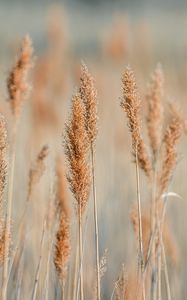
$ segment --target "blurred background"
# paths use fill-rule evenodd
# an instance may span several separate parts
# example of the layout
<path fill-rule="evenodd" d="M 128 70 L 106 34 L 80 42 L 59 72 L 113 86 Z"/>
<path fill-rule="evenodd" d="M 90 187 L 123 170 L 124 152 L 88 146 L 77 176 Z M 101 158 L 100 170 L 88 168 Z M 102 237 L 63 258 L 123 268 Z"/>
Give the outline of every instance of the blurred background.
<path fill-rule="evenodd" d="M 48 143 L 52 149 L 53 156 L 63 152 L 62 143 L 62 133 L 70 105 L 71 97 L 79 84 L 80 70 L 80 64 L 82 60 L 86 63 L 95 80 L 98 93 L 99 132 L 97 144 L 97 160 L 96 164 L 98 200 L 99 204 L 100 249 L 101 256 L 107 248 L 107 271 L 102 280 L 102 291 L 103 299 L 110 299 L 114 287 L 114 283 L 118 276 L 123 262 L 127 269 L 132 265 L 136 256 L 136 245 L 130 218 L 130 213 L 136 198 L 134 165 L 132 164 L 131 149 L 131 143 L 124 114 L 121 110 L 119 103 L 122 92 L 121 83 L 121 76 L 124 69 L 129 63 L 135 72 L 142 101 L 142 117 L 143 121 L 146 112 L 145 96 L 147 91 L 147 83 L 158 62 L 162 64 L 165 76 L 165 83 L 164 104 L 167 109 L 167 100 L 175 101 L 182 109 L 183 115 L 187 117 L 187 0 L 172 0 L 68 0 L 64 1 L 34 0 L 0 0 L 0 92 L 1 108 L 7 117 L 10 118 L 8 107 L 4 102 L 7 96 L 6 87 L 6 79 L 8 71 L 12 65 L 22 37 L 28 33 L 33 41 L 35 57 L 35 67 L 33 71 L 32 83 L 33 87 L 31 97 L 21 121 L 22 133 L 19 138 L 18 149 L 16 194 L 18 198 L 14 214 L 19 216 L 25 199 L 24 188 L 27 183 L 26 175 L 28 171 L 30 162 L 44 143 Z M 187 159 L 186 152 L 187 140 L 185 135 L 179 149 L 179 166 L 176 170 L 170 190 L 179 194 L 184 200 L 172 200 L 168 207 L 168 217 L 174 238 L 180 262 L 175 266 L 170 264 L 173 299 L 184 299 L 187 292 L 186 279 L 187 270 L 186 255 L 187 251 L 186 234 L 187 227 L 185 198 L 187 194 L 186 176 L 187 172 Z M 37 265 L 37 256 L 31 253 L 29 248 L 27 255 L 29 264 L 31 257 L 33 264 L 30 277 L 30 265 L 28 265 L 25 287 L 23 293 L 23 298 L 32 287 L 32 276 Z M 92 271 L 87 267 L 93 260 L 93 255 L 87 251 L 85 257 L 85 267 L 87 274 L 85 285 L 88 293 L 92 289 L 93 277 Z M 149 201 L 150 193 L 142 175 L 141 182 L 141 190 L 143 202 Z M 37 222 L 33 226 L 33 236 L 37 235 L 42 218 L 35 206 Z M 42 189 L 41 195 L 41 207 L 45 207 L 45 196 L 47 192 Z M 93 232 L 93 220 L 89 220 L 88 231 Z M 38 249 L 39 237 L 33 247 L 36 255 Z M 144 136 L 147 141 L 147 133 L 143 122 Z M 93 241 L 89 241 L 89 248 L 94 247 Z"/>

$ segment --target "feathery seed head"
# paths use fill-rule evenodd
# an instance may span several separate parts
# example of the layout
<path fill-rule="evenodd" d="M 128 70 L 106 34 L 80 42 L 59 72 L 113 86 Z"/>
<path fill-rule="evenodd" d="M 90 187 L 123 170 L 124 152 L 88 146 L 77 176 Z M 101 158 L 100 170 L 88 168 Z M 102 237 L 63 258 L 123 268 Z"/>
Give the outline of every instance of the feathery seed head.
<path fill-rule="evenodd" d="M 159 180 L 160 188 L 160 195 L 164 192 L 166 191 L 167 187 L 172 175 L 172 173 L 176 164 L 177 156 L 177 151 L 176 146 L 181 134 L 181 129 L 182 127 L 181 120 L 178 115 L 173 115 L 170 123 L 166 131 L 164 138 L 165 151 L 165 155 L 162 167 L 161 175 Z"/>
<path fill-rule="evenodd" d="M 55 252 L 54 258 L 54 262 L 60 281 L 63 286 L 66 275 L 67 271 L 67 265 L 70 254 L 71 249 L 70 242 L 70 229 L 69 220 L 65 213 L 62 213 L 60 217 L 60 221 L 58 230 L 56 235 Z"/>
<path fill-rule="evenodd" d="M 142 169 L 145 173 L 148 178 L 150 178 L 151 177 L 152 169 L 151 163 L 147 152 L 145 144 L 141 136 L 140 131 L 140 120 L 139 116 L 140 112 L 140 101 L 139 96 L 137 92 L 137 88 L 135 79 L 133 71 L 128 67 L 127 67 L 122 77 L 123 91 L 123 96 L 121 100 L 121 106 L 126 113 L 127 115 L 128 121 L 128 125 L 131 133 L 132 139 L 132 147 L 134 158 L 136 155 L 136 150 L 139 164 Z"/>
<path fill-rule="evenodd" d="M 80 95 L 82 100 L 85 107 L 86 128 L 89 140 L 92 143 L 94 143 L 97 135 L 97 118 L 98 120 L 97 113 L 97 92 L 94 85 L 94 80 L 90 73 L 89 73 L 88 69 L 86 65 L 82 63 L 81 67 L 80 88 Z"/>
<path fill-rule="evenodd" d="M 71 116 L 68 123 L 66 123 L 65 150 L 66 155 L 69 166 L 69 171 L 67 175 L 67 178 L 70 185 L 70 188 L 76 200 L 78 208 L 80 208 L 82 214 L 83 213 L 87 202 L 89 197 L 91 180 L 90 174 L 90 170 L 89 165 L 87 161 L 88 160 L 89 142 L 85 124 L 84 109 L 80 95 L 78 94 L 72 97 L 72 105 Z"/>
<path fill-rule="evenodd" d="M 7 79 L 8 99 L 10 102 L 11 109 L 13 114 L 17 119 L 21 111 L 22 105 L 27 94 L 29 89 L 29 84 L 28 86 L 27 79 L 28 73 L 33 64 L 32 60 L 32 56 L 33 52 L 31 39 L 27 36 L 23 39 L 22 43 L 19 56 L 15 64 L 10 72 L 8 77 Z"/>
<path fill-rule="evenodd" d="M 3 200 L 4 192 L 6 186 L 7 180 L 7 154 L 8 150 L 7 139 L 7 134 L 6 123 L 4 118 L 3 115 L 0 115 L 0 212 L 1 212 L 3 204 Z"/>
<path fill-rule="evenodd" d="M 29 174 L 29 178 L 28 195 L 28 200 L 29 200 L 34 186 L 40 179 L 42 176 L 44 172 L 46 167 L 45 164 L 45 160 L 48 154 L 49 150 L 48 146 L 46 145 L 44 145 L 40 151 L 37 157 L 36 161 L 34 165 L 30 170 Z"/>
<path fill-rule="evenodd" d="M 160 64 L 158 64 L 156 69 L 152 77 L 149 85 L 149 89 L 148 93 L 146 97 L 148 102 L 148 110 L 147 121 L 148 133 L 150 141 L 151 148 L 153 153 L 153 157 L 154 161 L 155 161 L 157 153 L 159 149 L 161 142 L 162 131 L 163 113 L 162 97 L 163 95 L 163 86 L 164 78 L 162 69 Z"/>

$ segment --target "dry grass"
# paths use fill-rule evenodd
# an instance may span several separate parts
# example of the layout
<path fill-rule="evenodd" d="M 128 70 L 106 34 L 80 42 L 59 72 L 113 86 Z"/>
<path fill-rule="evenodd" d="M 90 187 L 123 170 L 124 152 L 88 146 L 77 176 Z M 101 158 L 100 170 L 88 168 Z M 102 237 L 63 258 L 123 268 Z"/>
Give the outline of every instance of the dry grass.
<path fill-rule="evenodd" d="M 1 299 L 70 299 L 74 300 L 93 299 L 140 300 L 182 299 L 182 292 L 177 294 L 178 285 L 176 279 L 182 266 L 179 262 L 184 258 L 180 253 L 180 248 L 184 251 L 185 247 L 171 225 L 174 212 L 169 206 L 169 198 L 174 196 L 181 200 L 186 194 L 178 195 L 172 180 L 180 157 L 177 149 L 182 133 L 186 128 L 185 115 L 173 104 L 168 107 L 164 89 L 164 71 L 159 63 L 149 81 L 148 89 L 144 88 L 144 83 L 148 81 L 148 77 L 136 63 L 134 70 L 143 72 L 142 81 L 138 88 L 133 69 L 125 66 L 120 84 L 121 69 L 118 64 L 128 53 L 128 40 L 121 42 L 124 31 L 120 26 L 121 22 L 117 23 L 111 34 L 105 50 L 106 57 L 99 63 L 90 59 L 88 66 L 83 62 L 78 69 L 74 56 L 68 56 L 68 44 L 62 43 L 65 35 L 54 15 L 48 38 L 49 48 L 36 62 L 33 73 L 29 75 L 33 62 L 32 42 L 28 36 L 23 39 L 20 51 L 7 79 L 7 90 L 11 113 L 3 106 L 0 118 L 0 261 L 1 273 Z M 34 89 L 24 111 L 22 107 L 32 84 Z M 66 100 L 72 95 L 69 111 L 66 117 Z M 79 87 L 74 93 L 75 81 Z M 129 143 L 128 130 L 131 138 L 131 147 Z M 130 158 L 132 152 L 134 168 Z M 63 73 L 59 68 L 64 65 Z M 121 114 L 120 105 L 125 115 Z M 122 84 L 122 94 L 119 88 Z M 125 119 L 127 129 L 123 124 Z"/>

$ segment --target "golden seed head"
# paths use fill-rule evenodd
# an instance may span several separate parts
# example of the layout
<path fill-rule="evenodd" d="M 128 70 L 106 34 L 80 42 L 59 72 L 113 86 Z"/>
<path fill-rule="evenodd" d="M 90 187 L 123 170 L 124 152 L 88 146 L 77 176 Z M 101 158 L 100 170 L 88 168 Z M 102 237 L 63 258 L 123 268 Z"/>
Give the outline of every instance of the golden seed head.
<path fill-rule="evenodd" d="M 11 109 L 14 116 L 15 116 L 17 119 L 20 114 L 23 102 L 29 90 L 29 85 L 27 81 L 27 79 L 28 73 L 33 64 L 32 54 L 33 54 L 32 44 L 31 40 L 28 35 L 23 39 L 22 43 L 19 56 L 16 61 L 15 65 L 12 68 L 7 79 L 8 99 L 10 102 Z"/>
<path fill-rule="evenodd" d="M 147 177 L 151 178 L 152 168 L 151 163 L 147 152 L 145 144 L 141 136 L 140 129 L 140 100 L 139 96 L 137 92 L 137 88 L 135 79 L 133 71 L 128 67 L 127 67 L 122 77 L 123 91 L 123 96 L 121 100 L 121 106 L 126 113 L 127 114 L 128 122 L 128 126 L 131 133 L 132 139 L 132 147 L 134 158 L 136 155 L 136 150 L 139 164 L 142 169 L 145 173 Z"/>
<path fill-rule="evenodd" d="M 78 208 L 83 213 L 87 203 L 89 197 L 91 180 L 90 173 L 90 168 L 88 162 L 89 142 L 87 133 L 85 125 L 84 107 L 79 93 L 72 98 L 72 106 L 71 115 L 68 123 L 66 123 L 65 150 L 66 155 L 69 167 L 69 171 L 67 175 L 71 190 L 76 200 Z"/>
<path fill-rule="evenodd" d="M 97 135 L 97 118 L 98 120 L 97 113 L 97 92 L 94 85 L 94 80 L 90 73 L 89 72 L 87 66 L 83 63 L 81 67 L 80 88 L 80 95 L 84 105 L 85 109 L 85 113 L 86 127 L 89 139 L 92 144 L 95 140 Z"/>

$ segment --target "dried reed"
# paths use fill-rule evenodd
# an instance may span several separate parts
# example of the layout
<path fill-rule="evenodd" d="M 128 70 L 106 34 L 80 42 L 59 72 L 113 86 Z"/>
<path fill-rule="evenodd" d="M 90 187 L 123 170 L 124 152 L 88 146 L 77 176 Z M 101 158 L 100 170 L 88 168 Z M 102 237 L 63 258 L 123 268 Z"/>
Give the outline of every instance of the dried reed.
<path fill-rule="evenodd" d="M 82 220 L 83 216 L 89 196 L 91 179 L 90 178 L 90 168 L 88 162 L 88 158 L 89 144 L 88 137 L 86 129 L 84 113 L 84 107 L 79 93 L 72 97 L 72 103 L 71 116 L 68 123 L 66 123 L 65 150 L 69 168 L 69 173 L 68 171 L 67 177 L 70 187 L 76 201 L 76 211 L 78 216 L 79 230 L 79 253 L 80 275 L 81 273 L 80 280 L 81 287 L 80 292 L 81 300 L 83 300 L 83 283 L 82 260 Z"/>
<path fill-rule="evenodd" d="M 128 124 L 132 139 L 132 147 L 133 155 L 136 159 L 136 151 L 139 165 L 141 169 L 145 172 L 146 176 L 149 178 L 151 177 L 152 169 L 151 163 L 143 140 L 141 136 L 140 129 L 140 100 L 139 96 L 137 92 L 137 88 L 135 79 L 133 71 L 128 67 L 127 67 L 122 77 L 123 91 L 123 96 L 121 100 L 121 105 L 122 109 L 126 112 L 128 120 Z"/>
<path fill-rule="evenodd" d="M 153 160 L 155 166 L 156 159 L 161 144 L 162 136 L 163 111 L 162 97 L 163 95 L 163 84 L 164 78 L 162 69 L 160 64 L 158 64 L 156 69 L 152 77 L 149 85 L 149 89 L 147 95 L 148 106 L 147 123 L 148 133 L 151 147 L 153 155 Z"/>
<path fill-rule="evenodd" d="M 62 296 L 65 300 L 64 289 L 67 270 L 67 265 L 70 255 L 71 246 L 70 243 L 70 211 L 67 199 L 67 193 L 65 187 L 64 175 L 62 166 L 62 161 L 58 159 L 57 168 L 56 166 L 57 176 L 57 193 L 56 197 L 57 197 L 56 202 L 58 210 L 59 219 L 59 223 L 58 230 L 56 234 L 55 250 L 54 259 L 54 263 L 62 286 Z"/>
<path fill-rule="evenodd" d="M 8 265 L 9 263 L 9 250 L 10 244 L 9 242 L 11 217 L 12 211 L 13 186 L 14 171 L 16 151 L 16 142 L 17 128 L 17 124 L 23 103 L 29 88 L 27 81 L 27 77 L 29 69 L 32 65 L 32 54 L 33 52 L 30 39 L 27 35 L 23 40 L 19 56 L 15 64 L 10 72 L 7 80 L 8 98 L 11 108 L 14 119 L 13 129 L 12 134 L 13 134 L 12 139 L 12 149 L 10 162 L 9 181 L 8 197 L 6 218 L 5 235 L 5 258 L 3 268 L 3 279 L 2 296 L 2 300 L 6 300 L 7 288 Z"/>
<path fill-rule="evenodd" d="M 99 231 L 98 224 L 97 201 L 96 194 L 95 171 L 95 144 L 97 133 L 97 92 L 94 85 L 94 81 L 85 64 L 82 64 L 80 81 L 81 79 L 80 88 L 80 92 L 81 98 L 84 104 L 85 110 L 85 120 L 86 128 L 89 140 L 91 153 L 92 176 L 92 183 L 93 191 L 92 189 L 94 204 L 94 215 L 95 237 L 96 265 L 97 275 L 97 299 L 100 300 L 100 273 L 99 260 L 100 262 L 99 253 Z"/>

